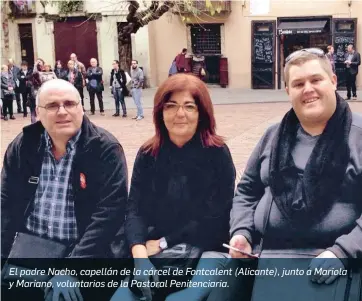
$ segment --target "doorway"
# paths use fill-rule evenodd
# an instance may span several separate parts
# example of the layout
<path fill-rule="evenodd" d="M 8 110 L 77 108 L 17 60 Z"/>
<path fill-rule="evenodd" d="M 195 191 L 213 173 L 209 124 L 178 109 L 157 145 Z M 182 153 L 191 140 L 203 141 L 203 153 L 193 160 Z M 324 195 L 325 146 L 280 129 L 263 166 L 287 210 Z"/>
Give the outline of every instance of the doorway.
<path fill-rule="evenodd" d="M 21 59 L 22 61 L 26 61 L 28 64 L 31 68 L 34 64 L 34 52 L 33 43 L 32 28 L 32 24 L 18 24 L 19 28 L 19 34 L 21 49 Z"/>
<path fill-rule="evenodd" d="M 205 56 L 205 62 L 207 73 L 206 83 L 213 84 L 219 84 L 220 82 L 220 57 L 218 56 Z"/>

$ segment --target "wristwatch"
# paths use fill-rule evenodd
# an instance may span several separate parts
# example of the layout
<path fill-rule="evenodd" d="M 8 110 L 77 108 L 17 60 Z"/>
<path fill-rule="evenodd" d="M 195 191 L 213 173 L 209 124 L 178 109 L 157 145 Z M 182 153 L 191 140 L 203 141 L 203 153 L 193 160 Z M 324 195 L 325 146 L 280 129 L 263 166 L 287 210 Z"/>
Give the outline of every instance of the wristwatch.
<path fill-rule="evenodd" d="M 164 250 L 168 248 L 167 242 L 165 238 L 166 237 L 162 237 L 160 240 L 159 247 L 162 249 L 160 250 Z"/>

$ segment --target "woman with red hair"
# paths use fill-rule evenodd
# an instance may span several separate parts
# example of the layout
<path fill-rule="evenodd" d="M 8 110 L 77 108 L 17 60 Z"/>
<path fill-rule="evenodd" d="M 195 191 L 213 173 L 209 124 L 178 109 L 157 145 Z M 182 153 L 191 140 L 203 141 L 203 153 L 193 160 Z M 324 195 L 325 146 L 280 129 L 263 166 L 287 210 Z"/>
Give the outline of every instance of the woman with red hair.
<path fill-rule="evenodd" d="M 135 161 L 126 213 L 125 231 L 136 269 L 158 269 L 152 260 L 165 250 L 169 251 L 176 245 L 183 244 L 201 249 L 200 256 L 208 251 L 221 251 L 223 242 L 228 241 L 229 217 L 235 186 L 235 170 L 230 152 L 222 137 L 216 134 L 216 124 L 211 99 L 207 88 L 201 80 L 195 76 L 180 73 L 168 78 L 155 93 L 153 117 L 155 128 L 155 135 L 141 147 Z M 133 289 L 120 287 L 111 300 L 139 300 L 140 296 L 136 296 Z M 174 292 L 171 288 L 163 289 L 158 287 L 153 293 L 149 287 L 143 287 L 139 293 L 146 300 L 150 300 L 152 293 L 163 297 Z M 152 277 L 134 276 L 134 280 L 139 282 L 156 281 Z"/>

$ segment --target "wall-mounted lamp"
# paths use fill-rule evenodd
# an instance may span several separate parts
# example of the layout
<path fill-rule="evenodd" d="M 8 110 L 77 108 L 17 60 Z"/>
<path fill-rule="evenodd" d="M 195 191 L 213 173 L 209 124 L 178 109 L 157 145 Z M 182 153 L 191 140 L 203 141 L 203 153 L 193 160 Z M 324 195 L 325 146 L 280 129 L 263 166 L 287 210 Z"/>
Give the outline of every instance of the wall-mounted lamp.
<path fill-rule="evenodd" d="M 242 8 L 246 8 L 246 0 L 243 0 L 242 3 Z"/>
<path fill-rule="evenodd" d="M 348 1 L 348 7 L 351 7 L 352 3 L 352 0 Z"/>

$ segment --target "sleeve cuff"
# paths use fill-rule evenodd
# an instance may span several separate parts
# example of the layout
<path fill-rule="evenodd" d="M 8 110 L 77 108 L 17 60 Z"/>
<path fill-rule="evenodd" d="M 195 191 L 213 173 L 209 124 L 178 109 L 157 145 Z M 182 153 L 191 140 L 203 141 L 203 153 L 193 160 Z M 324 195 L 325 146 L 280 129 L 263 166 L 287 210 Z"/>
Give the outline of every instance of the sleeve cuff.
<path fill-rule="evenodd" d="M 234 232 L 231 236 L 232 237 L 238 235 L 243 235 L 248 241 L 251 246 L 252 246 L 252 237 L 249 231 L 245 230 L 238 230 Z"/>
<path fill-rule="evenodd" d="M 348 255 L 337 245 L 335 245 L 331 247 L 326 249 L 327 250 L 331 252 L 336 255 L 338 259 L 340 259 L 343 264 L 345 267 L 346 269 L 348 266 Z"/>

